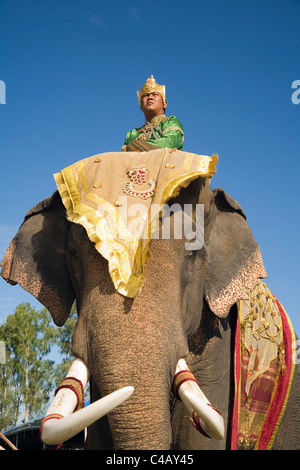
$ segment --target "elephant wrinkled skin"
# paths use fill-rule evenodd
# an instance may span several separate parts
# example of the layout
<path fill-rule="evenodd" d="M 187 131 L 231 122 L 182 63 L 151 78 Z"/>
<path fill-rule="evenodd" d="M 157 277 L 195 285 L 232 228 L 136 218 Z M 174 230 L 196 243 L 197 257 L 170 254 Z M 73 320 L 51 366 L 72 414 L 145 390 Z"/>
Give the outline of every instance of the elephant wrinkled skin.
<path fill-rule="evenodd" d="M 89 427 L 88 449 L 227 449 L 230 445 L 230 423 L 233 389 L 233 334 L 236 322 L 236 301 L 241 298 L 244 287 L 252 288 L 259 277 L 266 277 L 259 248 L 249 228 L 241 207 L 220 188 L 212 191 L 206 179 L 198 179 L 182 190 L 177 198 L 171 201 L 181 204 L 204 204 L 205 226 L 203 247 L 196 251 L 187 251 L 185 247 L 186 239 L 151 240 L 152 258 L 146 263 L 145 282 L 140 294 L 134 299 L 124 297 L 116 292 L 109 274 L 106 260 L 95 250 L 83 227 L 67 221 L 64 208 L 58 193 L 40 203 L 27 213 L 24 222 L 10 245 L 2 262 L 2 277 L 12 284 L 18 283 L 48 308 L 58 326 L 64 325 L 75 299 L 77 304 L 78 318 L 72 341 L 72 353 L 86 363 L 91 373 L 92 401 L 130 384 L 136 390 L 131 398 L 104 418 Z M 224 416 L 226 436 L 220 441 L 206 438 L 196 431 L 187 419 L 182 404 L 172 394 L 172 382 L 177 361 L 185 357 L 205 394 Z M 299 448 L 299 372 L 297 366 L 287 408 L 274 443 L 274 448 Z"/>

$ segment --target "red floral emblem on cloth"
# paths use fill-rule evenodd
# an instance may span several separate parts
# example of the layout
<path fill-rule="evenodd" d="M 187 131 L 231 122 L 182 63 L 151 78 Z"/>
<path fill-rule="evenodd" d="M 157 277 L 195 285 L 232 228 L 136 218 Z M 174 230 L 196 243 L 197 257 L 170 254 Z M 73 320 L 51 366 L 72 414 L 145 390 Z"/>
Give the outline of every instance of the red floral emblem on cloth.
<path fill-rule="evenodd" d="M 146 176 L 148 172 L 148 171 L 145 165 L 139 165 L 138 167 L 130 168 L 127 171 L 127 173 L 131 180 L 133 184 L 139 184 L 146 183 Z"/>
<path fill-rule="evenodd" d="M 156 183 L 156 179 L 152 179 L 148 181 L 150 188 L 145 190 L 137 190 L 134 188 L 134 184 L 140 185 L 147 182 L 147 175 L 148 171 L 146 165 L 142 164 L 136 167 L 132 167 L 127 170 L 127 174 L 131 181 L 124 184 L 123 187 L 123 191 L 127 194 L 135 197 L 139 197 L 143 199 L 147 199 L 155 194 Z"/>

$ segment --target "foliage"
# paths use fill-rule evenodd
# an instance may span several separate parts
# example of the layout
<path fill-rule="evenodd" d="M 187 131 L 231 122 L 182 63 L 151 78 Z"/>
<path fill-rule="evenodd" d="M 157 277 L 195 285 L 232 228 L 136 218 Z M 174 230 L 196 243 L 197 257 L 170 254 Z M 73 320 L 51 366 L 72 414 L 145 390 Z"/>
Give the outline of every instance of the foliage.
<path fill-rule="evenodd" d="M 6 351 L 6 365 L 0 365 L 0 392 L 1 396 L 0 413 L 0 430 L 11 426 L 15 426 L 20 416 L 24 416 L 23 422 L 43 414 L 49 405 L 50 394 L 54 391 L 67 371 L 72 361 L 70 347 L 72 335 L 75 323 L 76 309 L 73 308 L 72 313 L 65 326 L 60 329 L 54 326 L 50 313 L 44 308 L 39 311 L 27 303 L 23 303 L 18 306 L 13 314 L 8 316 L 5 323 L 0 326 L 0 340 L 5 341 Z M 58 364 L 49 358 L 53 346 L 56 346 L 60 352 L 62 363 Z"/>
<path fill-rule="evenodd" d="M 13 371 L 11 362 L 7 356 L 7 360 L 5 365 L 3 364 L 0 365 L 0 394 L 1 398 L 0 403 L 0 430 L 3 429 L 3 430 L 17 422 L 18 416 L 19 402 L 17 390 L 14 386 L 13 381 Z"/>

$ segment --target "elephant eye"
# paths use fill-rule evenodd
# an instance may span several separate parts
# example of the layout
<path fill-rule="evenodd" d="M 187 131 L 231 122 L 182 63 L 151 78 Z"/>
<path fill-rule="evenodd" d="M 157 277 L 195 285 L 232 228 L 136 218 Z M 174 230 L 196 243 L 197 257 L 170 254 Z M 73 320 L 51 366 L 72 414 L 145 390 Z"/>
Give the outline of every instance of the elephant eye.
<path fill-rule="evenodd" d="M 199 251 L 200 250 L 192 250 L 190 251 L 189 251 L 187 255 L 185 257 L 186 259 L 190 259 L 195 257 Z"/>
<path fill-rule="evenodd" d="M 67 255 L 73 257 L 78 257 L 78 253 L 77 253 L 76 249 L 70 246 L 67 251 Z"/>

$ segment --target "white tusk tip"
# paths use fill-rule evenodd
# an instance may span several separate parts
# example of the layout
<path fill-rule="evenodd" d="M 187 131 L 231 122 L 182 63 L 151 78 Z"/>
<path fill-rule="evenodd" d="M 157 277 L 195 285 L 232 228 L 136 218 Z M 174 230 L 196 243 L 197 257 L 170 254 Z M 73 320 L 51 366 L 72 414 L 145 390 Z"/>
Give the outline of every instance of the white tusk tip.
<path fill-rule="evenodd" d="M 215 410 L 208 404 L 194 396 L 195 395 L 186 390 L 182 392 L 182 399 L 183 401 L 187 400 L 190 406 L 192 407 L 199 417 L 205 424 L 207 429 L 207 433 L 214 439 L 220 440 L 224 439 L 225 432 L 224 429 L 224 421 L 222 416 L 219 412 Z"/>
<path fill-rule="evenodd" d="M 42 429 L 41 438 L 44 443 L 50 445 L 56 445 L 69 439 L 105 415 L 111 412 L 115 408 L 120 405 L 131 396 L 135 388 L 131 386 L 126 386 L 102 398 L 82 409 L 70 415 L 60 419 L 50 419 L 44 422 Z"/>

